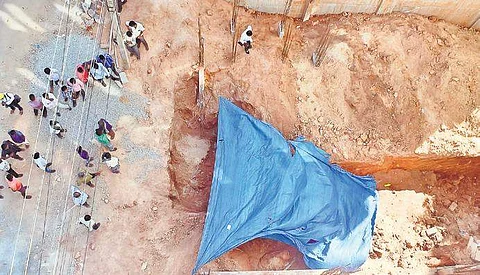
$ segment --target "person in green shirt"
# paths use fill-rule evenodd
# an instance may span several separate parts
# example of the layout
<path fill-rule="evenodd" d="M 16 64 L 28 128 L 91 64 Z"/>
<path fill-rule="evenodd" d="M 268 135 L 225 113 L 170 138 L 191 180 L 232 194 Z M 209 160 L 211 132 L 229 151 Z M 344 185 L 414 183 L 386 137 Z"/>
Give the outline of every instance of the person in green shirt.
<path fill-rule="evenodd" d="M 116 151 L 117 149 L 118 148 L 114 147 L 107 135 L 102 129 L 98 128 L 97 130 L 96 128 L 95 135 L 97 140 L 101 145 L 105 147 L 110 151 Z"/>

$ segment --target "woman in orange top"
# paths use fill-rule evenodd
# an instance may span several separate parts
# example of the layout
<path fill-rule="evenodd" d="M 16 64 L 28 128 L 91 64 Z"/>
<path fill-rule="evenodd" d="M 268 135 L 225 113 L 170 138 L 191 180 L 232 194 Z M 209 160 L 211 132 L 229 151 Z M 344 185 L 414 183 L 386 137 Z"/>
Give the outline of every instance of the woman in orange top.
<path fill-rule="evenodd" d="M 23 186 L 23 184 L 16 178 L 12 176 L 14 175 L 8 174 L 7 173 L 6 178 L 7 182 L 10 189 L 14 192 L 20 192 L 23 198 L 25 199 L 29 199 L 32 197 L 30 196 L 26 196 L 26 190 L 28 186 Z"/>

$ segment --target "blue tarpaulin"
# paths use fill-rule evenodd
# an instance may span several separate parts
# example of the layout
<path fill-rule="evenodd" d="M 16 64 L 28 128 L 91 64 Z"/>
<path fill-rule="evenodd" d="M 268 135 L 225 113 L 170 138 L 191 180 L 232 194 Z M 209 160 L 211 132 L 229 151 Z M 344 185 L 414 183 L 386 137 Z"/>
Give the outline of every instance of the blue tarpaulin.
<path fill-rule="evenodd" d="M 303 254 L 306 265 L 312 269 L 343 267 L 353 271 L 365 262 L 369 254 L 375 220 L 378 198 L 375 179 L 368 176 L 356 176 L 329 162 L 329 154 L 302 139 L 288 141 L 274 127 L 251 116 L 224 98 L 220 98 L 216 155 L 214 173 L 204 230 L 196 264 L 193 273 L 202 266 L 241 244 L 257 238 L 267 238 L 280 241 L 295 247 Z"/>

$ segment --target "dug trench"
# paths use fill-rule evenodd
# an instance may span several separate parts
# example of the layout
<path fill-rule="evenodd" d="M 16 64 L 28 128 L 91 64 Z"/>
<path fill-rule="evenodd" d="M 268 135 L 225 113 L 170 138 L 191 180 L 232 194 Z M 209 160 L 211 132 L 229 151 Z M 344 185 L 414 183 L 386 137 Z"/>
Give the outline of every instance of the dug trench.
<path fill-rule="evenodd" d="M 383 161 L 370 162 L 336 161 L 339 166 L 357 175 L 371 175 L 376 179 L 379 192 L 379 207 L 370 257 L 361 269 L 372 272 L 398 272 L 402 269 L 418 271 L 434 267 L 472 263 L 466 248 L 469 237 L 480 231 L 480 186 L 477 178 L 480 174 L 480 157 L 396 156 L 381 156 Z M 186 76 L 177 87 L 175 95 L 175 110 L 170 141 L 170 155 L 169 170 L 171 182 L 170 197 L 174 207 L 182 209 L 187 212 L 206 212 L 213 172 L 216 140 L 218 95 L 207 89 L 203 108 L 197 107 L 195 95 L 197 79 L 193 76 Z M 306 268 L 301 254 L 292 247 L 278 242 L 264 239 L 256 239 L 238 247 L 207 265 L 204 269 L 211 270 L 269 270 L 302 269 Z M 262 115 L 253 105 L 238 99 L 234 93 L 224 95 L 240 107 L 262 120 Z M 207 82 L 212 80 L 212 76 L 207 74 Z"/>

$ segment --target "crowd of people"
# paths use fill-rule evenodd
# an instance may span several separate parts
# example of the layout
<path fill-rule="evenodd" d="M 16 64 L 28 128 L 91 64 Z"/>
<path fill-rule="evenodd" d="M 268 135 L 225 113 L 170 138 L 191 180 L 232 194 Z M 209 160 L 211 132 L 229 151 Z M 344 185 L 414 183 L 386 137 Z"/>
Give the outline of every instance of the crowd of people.
<path fill-rule="evenodd" d="M 47 67 L 43 70 L 48 80 L 48 90 L 40 95 L 32 93 L 28 95 L 28 104 L 32 109 L 35 117 L 40 116 L 44 118 L 49 117 L 49 113 L 53 113 L 48 121 L 50 132 L 60 138 L 65 138 L 68 130 L 59 122 L 61 115 L 60 110 L 67 110 L 72 111 L 77 105 L 77 101 L 81 98 L 84 102 L 86 98 L 86 87 L 92 87 L 96 81 L 106 88 L 106 79 L 110 79 L 116 82 L 118 86 L 122 87 L 120 73 L 113 57 L 107 53 L 101 53 L 93 59 L 77 65 L 73 76 L 64 79 L 58 70 Z M 12 166 L 11 160 L 24 161 L 24 157 L 18 155 L 28 150 L 30 145 L 24 134 L 20 130 L 13 129 L 7 132 L 11 138 L 3 141 L 1 147 L 0 170 L 5 171 L 5 180 L 10 190 L 15 193 L 20 193 L 24 200 L 33 198 L 27 194 L 27 186 L 22 183 L 23 174 L 16 171 Z M 82 146 L 78 146 L 75 151 L 86 166 L 78 171 L 75 184 L 71 184 L 70 190 L 73 203 L 76 206 L 90 207 L 87 201 L 90 196 L 81 187 L 85 185 L 94 188 L 93 180 L 100 175 L 100 171 L 88 171 L 93 165 L 94 158 Z M 98 122 L 98 126 L 94 131 L 95 138 L 104 149 L 100 157 L 101 162 L 105 164 L 112 173 L 120 173 L 120 160 L 110 153 L 117 150 L 112 141 L 115 137 L 115 132 L 112 125 L 106 119 L 101 118 Z M 143 35 L 145 29 L 142 23 L 131 20 L 126 22 L 127 30 L 124 36 L 124 43 L 130 53 L 140 59 L 139 49 L 142 43 L 148 51 L 149 47 Z M 0 101 L 3 106 L 10 109 L 10 114 L 14 114 L 17 109 L 22 116 L 24 108 L 20 105 L 21 99 L 20 95 L 8 92 L 0 93 Z M 40 152 L 33 152 L 31 161 L 40 169 L 46 173 L 55 173 L 56 169 L 52 168 L 53 164 L 46 159 Z M 90 215 L 85 215 L 78 220 L 91 231 L 99 228 L 100 223 L 94 221 Z M 0 185 L 0 189 L 4 189 L 4 185 Z M 0 193 L 0 199 L 5 198 Z M 57 96 L 53 93 L 57 89 Z M 126 1 L 119 1 L 124 4 Z"/>
<path fill-rule="evenodd" d="M 13 193 L 18 192 L 25 199 L 31 199 L 32 195 L 27 195 L 26 191 L 28 187 L 22 183 L 21 179 L 24 175 L 15 170 L 10 162 L 13 159 L 24 162 L 25 158 L 19 155 L 28 150 L 30 146 L 30 143 L 22 132 L 18 130 L 13 129 L 8 131 L 9 139 L 3 141 L 1 147 L 0 170 L 5 172 L 5 179 L 9 188 Z M 85 163 L 86 168 L 82 168 L 77 174 L 76 185 L 71 186 L 72 193 L 71 194 L 74 205 L 89 207 L 87 202 L 88 194 L 79 188 L 84 184 L 90 187 L 95 187 L 92 181 L 95 177 L 100 175 L 99 171 L 95 172 L 89 171 L 88 168 L 94 166 L 91 162 L 95 159 L 90 157 L 88 152 L 81 147 L 83 146 L 78 146 L 75 151 Z M 114 151 L 118 149 L 113 146 L 111 140 L 115 137 L 115 133 L 111 124 L 103 118 L 98 121 L 98 127 L 95 131 L 95 135 L 100 144 L 109 150 L 101 155 L 101 161 L 110 169 L 112 173 L 120 173 L 120 168 L 119 158 L 111 155 L 110 151 Z M 35 166 L 46 173 L 54 173 L 57 171 L 52 168 L 52 162 L 50 162 L 39 152 L 32 153 L 32 160 Z M 98 229 L 99 223 L 95 223 L 93 219 L 84 217 L 82 223 L 94 229 Z M 0 199 L 5 198 L 0 193 Z M 0 189 L 4 189 L 4 186 L 0 185 Z"/>

